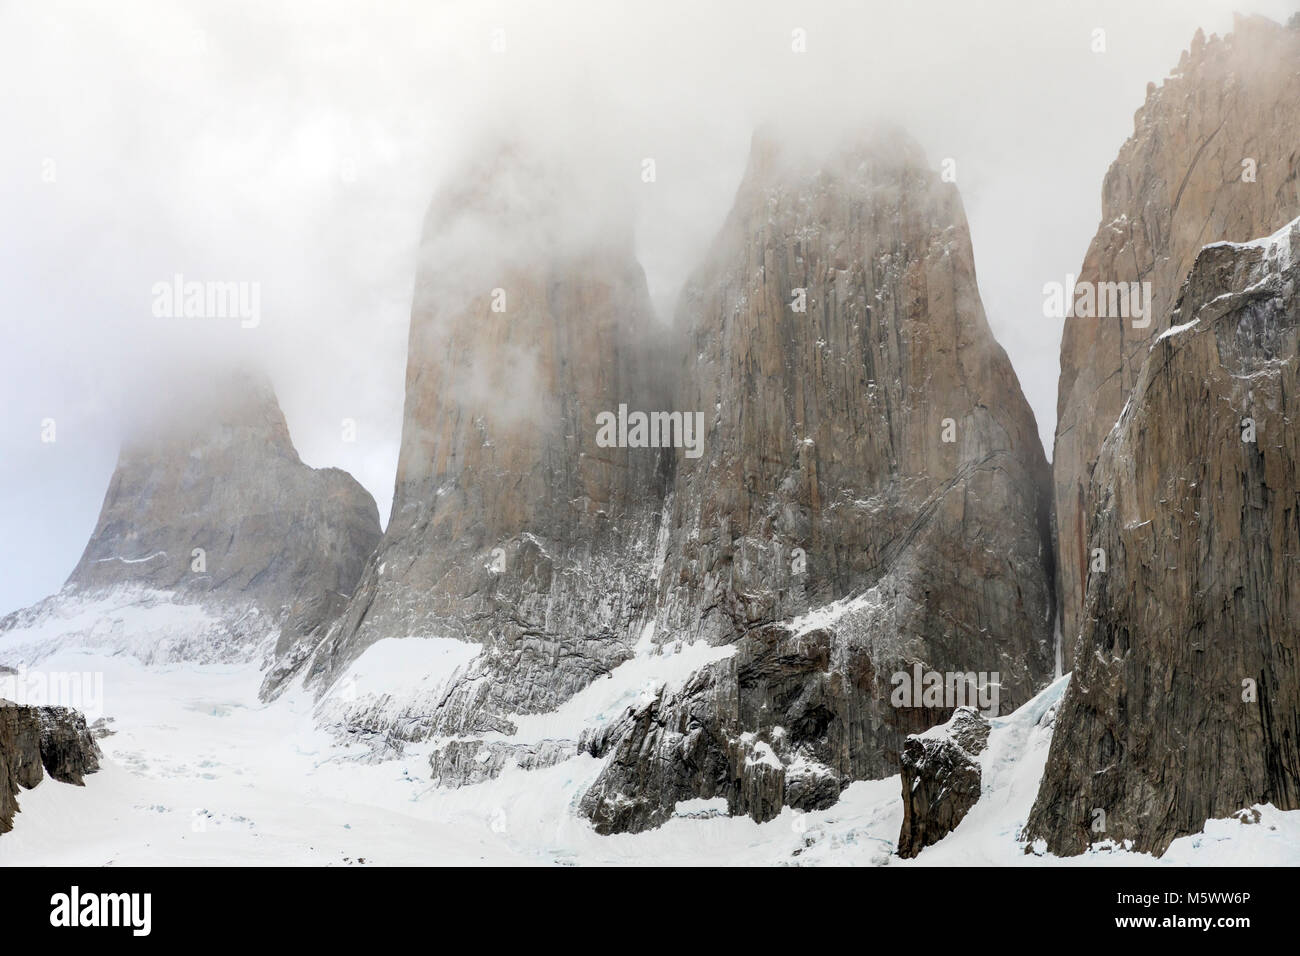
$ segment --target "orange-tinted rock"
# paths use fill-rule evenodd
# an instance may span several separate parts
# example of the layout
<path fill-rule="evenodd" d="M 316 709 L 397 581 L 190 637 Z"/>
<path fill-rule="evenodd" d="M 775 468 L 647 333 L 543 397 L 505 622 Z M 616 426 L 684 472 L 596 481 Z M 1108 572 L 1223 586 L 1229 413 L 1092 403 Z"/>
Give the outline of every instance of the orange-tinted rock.
<path fill-rule="evenodd" d="M 1151 300 L 1147 326 L 1122 317 L 1067 318 L 1062 342 L 1057 424 L 1053 462 L 1058 550 L 1058 586 L 1066 670 L 1070 668 L 1090 559 L 1086 546 L 1088 521 L 1098 504 L 1089 494 L 1090 476 L 1102 444 L 1130 396 L 1152 340 L 1169 327 L 1169 316 L 1180 288 L 1202 246 L 1218 241 L 1243 241 L 1271 233 L 1300 213 L 1300 144 L 1294 134 L 1300 122 L 1300 32 L 1259 17 L 1238 17 L 1232 35 L 1198 40 L 1161 87 L 1152 89 L 1135 116 L 1134 132 L 1107 173 L 1102 189 L 1102 221 L 1078 275 L 1079 284 L 1150 282 Z"/>
<path fill-rule="evenodd" d="M 906 735 L 947 719 L 955 705 L 893 705 L 894 676 L 915 666 L 940 673 L 996 673 L 1002 713 L 1029 699 L 1054 673 L 1048 471 L 1031 414 L 1007 357 L 992 337 L 980 303 L 966 221 L 956 190 L 928 168 L 918 147 L 903 134 L 887 131 L 850 142 L 810 163 L 771 137 L 758 137 L 730 216 L 682 297 L 677 324 L 686 341 L 677 408 L 704 410 L 709 426 L 701 458 L 677 454 L 655 639 L 735 643 L 735 654 L 696 673 L 676 695 L 665 692 L 584 741 L 584 748 L 609 762 L 580 805 L 601 832 L 639 831 L 666 821 L 678 800 L 725 797 L 730 811 L 768 820 L 786 807 L 827 807 L 849 781 L 893 775 Z"/>
<path fill-rule="evenodd" d="M 454 180 L 430 207 L 411 323 L 403 435 L 391 521 L 352 604 L 311 665 L 308 679 L 323 688 L 375 641 L 386 637 L 445 637 L 480 643 L 488 650 L 442 701 L 404 734 L 510 729 L 507 714 L 547 711 L 628 657 L 651 609 L 653 559 L 665 477 L 660 449 L 601 446 L 596 416 L 619 409 L 660 410 L 667 404 L 657 359 L 665 333 L 654 321 L 644 275 L 632 252 L 630 222 L 603 222 L 605 212 L 581 186 L 556 169 L 506 148 Z"/>
<path fill-rule="evenodd" d="M 1199 832 L 1205 822 L 1266 801 L 1281 809 L 1300 809 L 1300 438 L 1300 219 L 1270 239 L 1245 245 L 1215 244 L 1201 251 L 1171 317 L 1171 329 L 1152 345 L 1123 414 L 1103 444 L 1089 487 L 1097 512 L 1089 527 L 1088 548 L 1105 550 L 1108 570 L 1089 575 L 1073 675 L 1056 720 L 1049 758 L 1025 835 L 1059 854 L 1081 853 L 1095 840 L 1131 841 L 1137 850 L 1161 853 L 1179 836 Z"/>

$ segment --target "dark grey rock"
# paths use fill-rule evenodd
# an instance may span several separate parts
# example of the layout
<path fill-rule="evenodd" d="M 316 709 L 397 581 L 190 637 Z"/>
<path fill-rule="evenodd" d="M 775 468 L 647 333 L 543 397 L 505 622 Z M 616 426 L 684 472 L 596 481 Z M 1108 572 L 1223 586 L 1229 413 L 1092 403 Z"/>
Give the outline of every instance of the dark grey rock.
<path fill-rule="evenodd" d="M 79 786 L 84 785 L 84 776 L 98 771 L 100 753 L 82 715 L 68 708 L 55 706 L 24 706 L 0 699 L 0 834 L 13 829 L 14 814 L 19 810 L 17 799 L 19 788 L 31 789 L 40 783 L 46 773 L 54 780 Z"/>
<path fill-rule="evenodd" d="M 450 741 L 436 748 L 430 758 L 432 783 L 446 787 L 454 788 L 481 783 L 499 776 L 503 770 L 512 765 L 527 770 L 549 767 L 568 759 L 578 753 L 574 741 L 544 740 L 534 744 L 513 744 L 500 741 L 483 741 L 472 739 Z"/>
<path fill-rule="evenodd" d="M 919 735 L 908 736 L 900 757 L 904 816 L 898 843 L 898 854 L 905 858 L 915 857 L 926 847 L 937 842 L 955 829 L 981 795 L 982 772 L 977 757 L 986 749 L 990 728 L 989 723 L 972 708 L 964 707 L 956 710 L 948 723 Z"/>

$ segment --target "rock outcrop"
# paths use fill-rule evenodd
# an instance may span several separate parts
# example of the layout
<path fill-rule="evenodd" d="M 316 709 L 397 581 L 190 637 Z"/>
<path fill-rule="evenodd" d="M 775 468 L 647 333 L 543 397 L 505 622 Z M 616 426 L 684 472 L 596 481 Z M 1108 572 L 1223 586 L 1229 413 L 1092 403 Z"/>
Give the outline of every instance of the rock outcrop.
<path fill-rule="evenodd" d="M 480 783 L 497 777 L 508 767 L 513 766 L 526 770 L 548 767 L 573 757 L 577 751 L 573 741 L 544 740 L 534 744 L 516 744 L 472 739 L 449 741 L 436 748 L 431 756 L 431 783 L 452 788 Z"/>
<path fill-rule="evenodd" d="M 705 262 L 687 284 L 677 316 L 685 353 L 675 408 L 704 412 L 707 429 L 701 456 L 678 454 L 667 520 L 655 639 L 736 643 L 736 654 L 701 671 L 678 693 L 659 697 L 586 745 L 611 759 L 581 805 L 602 832 L 643 829 L 668 819 L 677 800 L 726 796 L 732 811 L 768 820 L 784 806 L 825 806 L 849 780 L 892 775 L 905 736 L 948 718 L 954 705 L 893 707 L 893 675 L 918 666 L 941 673 L 994 674 L 1003 708 L 1014 708 L 1044 686 L 1053 673 L 1049 478 L 1032 417 L 1006 355 L 993 339 L 980 305 L 968 232 L 957 192 L 927 168 L 918 146 L 892 130 L 846 144 L 817 163 L 793 155 L 775 139 L 758 136 L 733 208 Z"/>
<path fill-rule="evenodd" d="M 978 800 L 981 793 L 982 771 L 977 758 L 986 747 L 991 726 L 972 708 L 965 707 L 957 709 L 948 723 L 917 735 L 908 736 L 900 756 L 904 816 L 898 843 L 898 854 L 905 858 L 916 857 L 925 847 L 935 843 L 954 830 Z"/>
<path fill-rule="evenodd" d="M 1300 223 L 1299 219 L 1269 238 L 1245 244 L 1217 243 L 1200 251 L 1165 330 L 1149 349 L 1126 407 L 1103 444 L 1088 492 L 1098 511 L 1089 526 L 1088 548 L 1105 552 L 1106 570 L 1089 575 L 1074 673 L 1059 712 L 1046 770 L 1024 836 L 1059 854 L 1079 854 L 1096 840 L 1131 841 L 1136 850 L 1162 853 L 1177 836 L 1199 832 L 1205 821 L 1263 802 L 1286 810 L 1300 807 L 1300 440 Z"/>
<path fill-rule="evenodd" d="M 277 658 L 290 661 L 312 645 L 351 593 L 381 533 L 374 499 L 351 476 L 335 468 L 313 469 L 299 460 L 271 385 L 262 374 L 243 370 L 197 375 L 161 409 L 135 423 L 131 437 L 124 441 L 96 526 L 80 560 L 60 594 L 0 621 L 0 637 L 59 617 L 61 606 L 108 595 L 118 611 L 133 604 L 146 611 L 168 601 L 209 610 L 211 620 L 198 621 L 204 633 L 162 635 L 153 650 L 133 648 L 149 659 L 232 659 L 249 655 L 256 645 L 279 628 Z"/>
<path fill-rule="evenodd" d="M 449 735 L 514 729 L 508 716 L 549 710 L 627 658 L 653 608 L 653 568 L 668 459 L 657 448 L 609 447 L 598 440 L 598 415 L 666 407 L 658 360 L 663 333 L 654 322 L 644 275 L 632 252 L 630 221 L 603 221 L 605 204 L 549 166 L 506 148 L 458 178 L 430 207 L 411 323 L 403 435 L 391 521 L 354 599 L 310 665 L 307 680 L 322 691 L 376 639 L 395 636 L 455 638 L 484 645 L 484 652 L 452 686 L 423 731 Z"/>
<path fill-rule="evenodd" d="M 85 775 L 98 771 L 100 753 L 82 715 L 69 708 L 57 706 L 27 706 L 0 699 L 0 834 L 13 829 L 14 814 L 20 810 L 16 800 L 20 788 L 32 789 L 41 782 L 45 774 L 60 782 L 81 786 Z"/>
<path fill-rule="evenodd" d="M 738 642 L 733 656 L 696 672 L 676 695 L 659 688 L 651 700 L 628 709 L 617 722 L 584 736 L 579 745 L 586 753 L 609 758 L 596 784 L 583 796 L 580 807 L 601 833 L 638 832 L 666 823 L 679 800 L 725 798 L 731 815 L 747 814 L 760 821 L 771 819 L 786 805 L 806 810 L 830 807 L 851 779 L 886 774 L 887 755 L 869 745 L 872 724 L 886 718 L 874 698 L 870 662 L 861 654 L 853 664 L 838 658 L 847 648 L 824 628 L 800 634 L 774 624 L 754 631 Z"/>
<path fill-rule="evenodd" d="M 1152 340 L 1169 327 L 1169 312 L 1200 248 L 1215 241 L 1244 241 L 1270 233 L 1300 214 L 1300 147 L 1293 132 L 1300 123 L 1300 32 L 1259 17 L 1238 17 L 1232 35 L 1206 41 L 1200 32 L 1174 72 L 1160 87 L 1150 86 L 1145 104 L 1135 114 L 1134 131 L 1105 177 L 1102 193 L 1102 221 L 1078 275 L 1079 294 L 1096 290 L 1098 303 L 1111 298 L 1105 283 L 1151 283 L 1144 316 L 1126 318 L 1111 306 L 1104 317 L 1081 314 L 1066 320 L 1062 343 L 1057 422 L 1053 463 L 1058 550 L 1058 599 L 1061 607 L 1064 667 L 1070 669 L 1091 558 L 1087 548 L 1087 524 L 1099 503 L 1089 496 L 1090 479 L 1100 448 L 1132 392 Z"/>

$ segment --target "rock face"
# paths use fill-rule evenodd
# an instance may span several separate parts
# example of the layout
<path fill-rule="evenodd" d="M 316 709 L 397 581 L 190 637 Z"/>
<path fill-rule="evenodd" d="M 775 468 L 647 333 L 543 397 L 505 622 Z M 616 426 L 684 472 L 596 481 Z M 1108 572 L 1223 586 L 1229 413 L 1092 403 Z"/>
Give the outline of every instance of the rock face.
<path fill-rule="evenodd" d="M 904 736 L 946 719 L 954 705 L 893 707 L 893 674 L 919 666 L 936 672 L 997 673 L 1003 709 L 1027 701 L 1053 674 L 1049 477 L 1032 418 L 1006 355 L 992 338 L 979 299 L 966 223 L 956 191 L 928 169 L 917 146 L 899 133 L 888 131 L 850 143 L 815 163 L 787 154 L 775 140 L 758 136 L 735 205 L 705 262 L 687 284 L 677 318 L 685 342 L 676 409 L 705 412 L 707 431 L 700 458 L 677 452 L 654 639 L 736 643 L 736 654 L 697 673 L 679 693 L 659 697 L 587 744 L 611 761 L 581 804 L 603 832 L 644 829 L 667 819 L 676 800 L 725 796 L 732 810 L 768 820 L 784 806 L 825 806 L 847 781 L 893 774 Z"/>
<path fill-rule="evenodd" d="M 1152 340 L 1169 327 L 1169 312 L 1200 248 L 1215 241 L 1244 241 L 1270 233 L 1300 214 L 1300 148 L 1293 133 L 1300 120 L 1300 32 L 1258 17 L 1238 17 L 1233 34 L 1206 42 L 1200 32 L 1174 72 L 1160 87 L 1150 86 L 1147 99 L 1135 115 L 1135 131 L 1104 178 L 1102 223 L 1077 277 L 1080 291 L 1104 283 L 1150 283 L 1150 301 L 1143 319 L 1083 315 L 1067 319 L 1062 342 L 1057 424 L 1053 462 L 1058 549 L 1058 598 L 1061 605 L 1064 665 L 1070 669 L 1091 556 L 1087 548 L 1087 522 L 1099 503 L 1089 496 L 1090 479 L 1100 448 L 1132 392 Z"/>
<path fill-rule="evenodd" d="M 323 626 L 342 608 L 381 532 L 374 498 L 343 470 L 306 467 L 296 452 L 270 383 L 259 372 L 223 372 L 193 377 L 187 389 L 171 396 L 166 409 L 135 424 L 134 437 L 124 442 L 94 532 L 62 593 L 0 621 L 0 635 L 61 617 L 63 606 L 101 596 L 114 603 L 114 613 L 137 605 L 143 614 L 171 601 L 212 611 L 195 619 L 201 633 L 161 633 L 156 651 L 132 648 L 150 659 L 220 659 L 249 656 L 254 646 L 279 627 L 278 657 L 289 662 L 317 641 Z M 125 631 L 142 631 L 144 618 L 125 623 Z"/>
<path fill-rule="evenodd" d="M 923 848 L 939 841 L 957 826 L 980 797 L 982 774 L 977 758 L 986 747 L 991 726 L 973 708 L 965 707 L 957 709 L 947 724 L 929 730 L 922 734 L 909 736 L 900 755 L 904 817 L 898 843 L 898 854 L 906 859 L 917 856 Z"/>
<path fill-rule="evenodd" d="M 199 595 L 229 595 L 254 599 L 277 609 L 303 595 L 350 590 L 380 534 L 374 501 L 349 475 L 337 469 L 310 469 L 299 460 L 269 381 L 253 372 L 240 372 L 212 387 L 182 411 L 172 407 L 165 419 L 152 423 L 145 438 L 125 442 L 95 529 L 67 584 L 87 589 L 129 584 Z M 203 570 L 196 570 L 194 549 L 203 549 Z"/>
<path fill-rule="evenodd" d="M 1300 807 L 1300 519 L 1300 288 L 1300 226 L 1299 219 L 1271 237 L 1244 245 L 1217 243 L 1200 252 L 1165 331 L 1149 350 L 1125 410 L 1102 446 L 1088 492 L 1098 509 L 1089 529 L 1088 547 L 1105 549 L 1108 569 L 1088 577 L 1075 670 L 1059 713 L 1047 767 L 1024 835 L 1058 854 L 1082 853 L 1094 839 L 1132 840 L 1136 849 L 1161 853 L 1180 835 L 1199 832 L 1204 822 L 1265 801 L 1285 810 Z"/>
<path fill-rule="evenodd" d="M 1041 490 L 1046 467 L 1033 434 L 1034 421 L 1009 362 L 988 329 L 979 299 L 965 218 L 955 187 L 939 182 L 914 143 L 892 130 L 846 146 L 817 163 L 794 157 L 774 139 L 759 135 L 731 212 L 707 258 L 685 287 L 676 322 L 687 339 L 677 407 L 705 412 L 709 428 L 701 458 L 678 457 L 667 565 L 663 573 L 659 632 L 670 639 L 701 635 L 715 642 L 730 641 L 758 625 L 790 617 L 874 585 L 931 528 L 958 539 L 986 535 L 981 547 L 954 541 L 959 551 L 974 550 L 975 568 L 954 560 L 934 569 L 927 610 L 1032 648 L 1052 596 L 1039 571 L 1048 504 Z"/>
<path fill-rule="evenodd" d="M 189 405 L 172 401 L 166 411 L 137 428 L 139 438 L 125 441 L 95 529 L 65 589 L 81 594 L 128 588 L 171 593 L 179 599 L 224 609 L 257 608 L 268 623 L 283 622 L 278 650 L 286 659 L 301 653 L 298 642 L 310 643 L 350 594 L 381 534 L 374 500 L 353 478 L 338 469 L 311 469 L 299 460 L 270 383 L 258 373 L 244 371 L 195 379 Z"/>
<path fill-rule="evenodd" d="M 50 706 L 21 706 L 0 698 L 0 834 L 13 829 L 14 814 L 19 810 L 16 798 L 20 788 L 31 789 L 41 782 L 45 773 L 57 781 L 82 786 L 84 775 L 98 771 L 100 753 L 81 714 L 66 707 Z"/>
<path fill-rule="evenodd" d="M 605 447 L 598 441 L 597 416 L 606 411 L 664 409 L 657 337 L 643 272 L 634 257 L 627 222 L 589 230 L 570 221 L 574 209 L 597 219 L 602 206 L 552 168 L 507 149 L 460 178 L 430 208 L 411 324 L 403 437 L 391 521 L 350 607 L 312 662 L 308 679 L 322 690 L 371 643 L 385 637 L 445 637 L 480 643 L 486 651 L 453 686 L 428 723 L 434 733 L 512 732 L 508 714 L 547 711 L 625 659 L 652 610 L 654 559 L 667 462 L 657 448 Z"/>

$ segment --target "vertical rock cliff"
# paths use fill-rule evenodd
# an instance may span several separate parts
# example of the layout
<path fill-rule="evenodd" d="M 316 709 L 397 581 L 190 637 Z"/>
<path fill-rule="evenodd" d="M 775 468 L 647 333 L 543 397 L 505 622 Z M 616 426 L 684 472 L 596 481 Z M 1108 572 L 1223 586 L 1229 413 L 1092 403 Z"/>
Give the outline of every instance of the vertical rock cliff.
<path fill-rule="evenodd" d="M 1300 223 L 1299 219 L 1270 237 L 1245 244 L 1219 243 L 1206 247 L 1197 258 L 1166 328 L 1149 350 L 1124 411 L 1102 445 L 1088 493 L 1096 508 L 1086 544 L 1106 552 L 1108 569 L 1089 576 L 1074 672 L 1058 716 L 1048 763 L 1024 836 L 1059 854 L 1082 853 L 1096 839 L 1132 840 L 1136 849 L 1162 853 L 1177 836 L 1199 832 L 1204 822 L 1265 801 L 1285 810 L 1300 808 L 1300 439 Z"/>
<path fill-rule="evenodd" d="M 1200 248 L 1218 240 L 1244 241 L 1270 233 L 1300 213 L 1300 145 L 1293 134 L 1300 120 L 1300 32 L 1258 17 L 1238 17 L 1233 34 L 1206 42 L 1200 32 L 1172 75 L 1160 87 L 1150 86 L 1146 101 L 1135 115 L 1134 131 L 1105 177 L 1102 193 L 1102 222 L 1077 277 L 1080 290 L 1104 283 L 1149 283 L 1150 298 L 1143 317 L 1081 315 L 1067 319 L 1062 342 L 1057 424 L 1053 462 L 1058 550 L 1057 564 L 1065 666 L 1070 669 L 1091 558 L 1087 545 L 1087 525 L 1099 502 L 1089 496 L 1090 477 L 1102 444 L 1132 392 L 1151 341 L 1169 327 L 1169 312 Z"/>
<path fill-rule="evenodd" d="M 657 356 L 662 350 L 642 271 L 632 251 L 630 221 L 620 221 L 616 206 L 546 163 L 506 148 L 479 158 L 434 201 L 428 214 L 411 324 L 403 437 L 390 525 L 346 614 L 313 661 L 307 678 L 322 689 L 376 640 L 393 637 L 443 637 L 483 644 L 485 651 L 439 700 L 430 702 L 402 733 L 408 736 L 513 729 L 508 715 L 547 711 L 625 659 L 652 611 L 654 555 L 667 460 L 658 448 L 610 447 L 598 440 L 598 416 L 609 411 L 663 409 L 665 402 Z"/>
<path fill-rule="evenodd" d="M 338 469 L 312 469 L 299 460 L 271 385 L 259 372 L 198 374 L 162 408 L 138 422 L 122 448 L 94 532 L 61 594 L 0 622 L 0 632 L 22 629 L 66 601 L 130 591 L 149 604 L 159 597 L 212 610 L 213 629 L 189 633 L 183 626 L 161 637 L 158 647 L 133 647 L 148 658 L 201 659 L 247 656 L 269 630 L 280 629 L 278 653 L 289 658 L 343 607 L 381 533 L 374 499 L 351 477 Z"/>
<path fill-rule="evenodd" d="M 1033 419 L 1006 355 L 992 338 L 980 304 L 966 223 L 956 190 L 929 172 L 917 146 L 901 134 L 891 133 L 844 148 L 822 164 L 796 158 L 773 137 L 757 137 L 735 204 L 705 263 L 686 285 L 677 321 L 687 339 L 678 407 L 705 412 L 708 431 L 702 458 L 678 457 L 660 628 L 667 640 L 702 635 L 717 643 L 733 640 L 749 629 L 846 597 L 876 583 L 924 529 L 941 527 L 958 540 L 984 534 L 978 566 L 945 563 L 925 600 L 938 618 L 945 601 L 952 618 L 1029 647 L 1036 641 L 1050 596 L 1038 572 L 1047 505 L 1039 488 L 1045 468 L 1032 435 Z"/>
<path fill-rule="evenodd" d="M 732 656 L 700 672 L 676 695 L 663 694 L 583 742 L 585 750 L 611 759 L 582 805 L 603 832 L 644 829 L 666 820 L 676 799 L 726 797 L 731 811 L 767 820 L 784 806 L 826 806 L 848 781 L 896 773 L 903 737 L 945 719 L 953 705 L 892 707 L 893 674 L 919 665 L 932 671 L 995 674 L 1003 710 L 1025 701 L 1050 678 L 1053 611 L 1048 473 L 1031 414 L 1007 357 L 991 335 L 980 303 L 966 221 L 955 189 L 927 168 L 919 148 L 902 134 L 888 131 L 858 139 L 813 162 L 771 136 L 758 136 L 729 218 L 683 294 L 676 322 L 685 341 L 675 409 L 704 412 L 707 431 L 699 458 L 677 451 L 655 634 L 660 642 L 698 639 L 736 646 Z"/>

